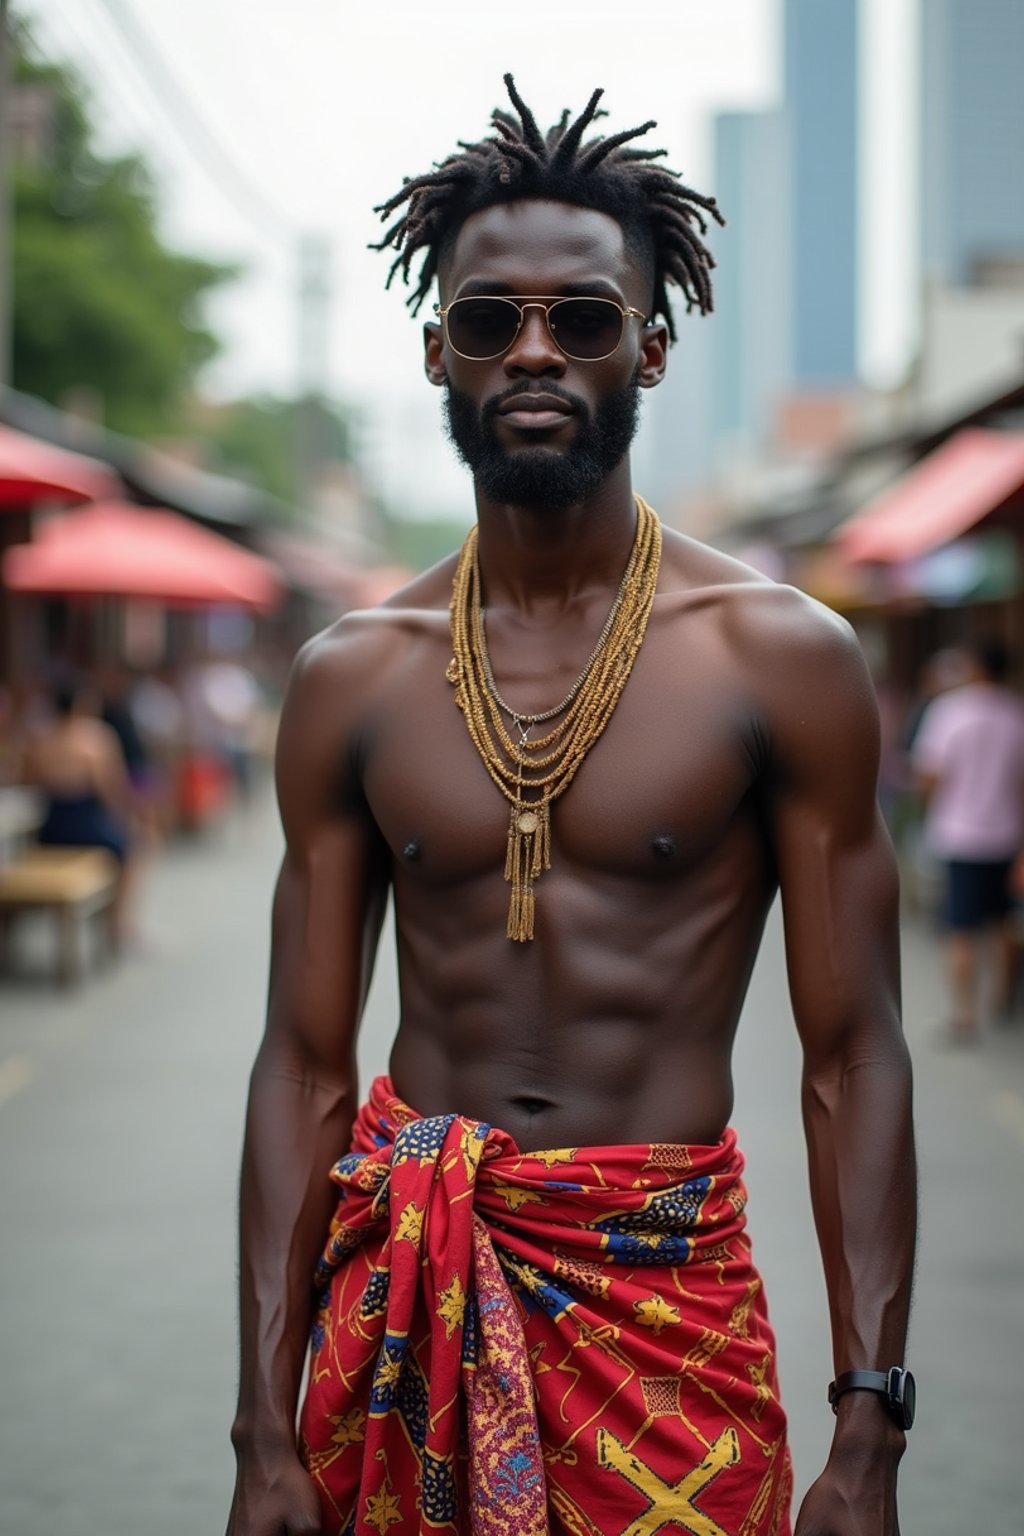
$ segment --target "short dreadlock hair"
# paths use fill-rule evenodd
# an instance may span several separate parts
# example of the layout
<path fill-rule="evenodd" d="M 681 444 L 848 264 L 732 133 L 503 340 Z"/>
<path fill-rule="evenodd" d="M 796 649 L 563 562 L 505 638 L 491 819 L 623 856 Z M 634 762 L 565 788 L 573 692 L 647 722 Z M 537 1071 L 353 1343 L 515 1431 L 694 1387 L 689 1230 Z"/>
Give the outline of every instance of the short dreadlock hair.
<path fill-rule="evenodd" d="M 491 115 L 496 134 L 472 143 L 459 140 L 459 150 L 420 176 L 405 179 L 401 190 L 375 210 L 384 222 L 405 203 L 405 209 L 373 248 L 398 252 L 388 272 L 388 288 L 399 270 L 408 285 L 414 256 L 425 252 L 408 305 L 416 315 L 429 292 L 443 256 L 452 246 L 463 223 L 472 214 L 496 204 L 536 197 L 606 212 L 622 226 L 628 247 L 643 260 L 653 279 L 651 318 L 662 317 L 674 342 L 676 334 L 666 286 L 674 283 L 684 293 L 687 309 L 709 314 L 713 309 L 710 273 L 716 263 L 701 238 L 707 231 L 706 214 L 723 225 L 716 201 L 681 184 L 678 173 L 655 163 L 667 152 L 626 146 L 656 126 L 654 119 L 616 134 L 582 141 L 588 126 L 607 114 L 597 108 L 604 91 L 596 89 L 578 117 L 570 123 L 568 109 L 544 134 L 517 90 L 511 73 L 503 79 L 517 116 L 498 107 Z"/>

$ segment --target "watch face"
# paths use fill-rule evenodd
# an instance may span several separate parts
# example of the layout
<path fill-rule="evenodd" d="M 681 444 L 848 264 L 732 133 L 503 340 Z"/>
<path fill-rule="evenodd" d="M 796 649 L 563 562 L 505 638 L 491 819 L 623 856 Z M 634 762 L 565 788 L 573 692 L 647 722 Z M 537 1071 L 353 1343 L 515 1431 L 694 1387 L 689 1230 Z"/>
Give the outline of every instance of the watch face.
<path fill-rule="evenodd" d="M 894 1367 L 890 1374 L 889 1391 L 889 1399 L 894 1415 L 904 1430 L 909 1430 L 914 1422 L 916 1411 L 916 1384 L 913 1375 L 908 1371 Z"/>

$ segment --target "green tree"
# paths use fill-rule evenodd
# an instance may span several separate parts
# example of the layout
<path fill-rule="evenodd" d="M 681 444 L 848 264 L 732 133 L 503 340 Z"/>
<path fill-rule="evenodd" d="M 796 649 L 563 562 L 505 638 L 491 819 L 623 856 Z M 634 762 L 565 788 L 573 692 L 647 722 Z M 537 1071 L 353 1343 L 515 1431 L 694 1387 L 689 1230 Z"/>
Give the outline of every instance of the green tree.
<path fill-rule="evenodd" d="M 233 267 L 168 250 L 159 236 L 155 184 L 139 156 L 103 157 L 94 151 L 85 90 L 69 69 L 39 60 L 23 26 L 15 33 L 15 85 L 35 88 L 46 105 L 45 153 L 16 163 L 14 176 L 13 309 L 13 369 L 15 386 L 54 402 L 70 390 L 85 387 L 99 394 L 108 426 L 144 437 L 177 430 L 181 409 L 199 369 L 216 353 L 219 344 L 201 314 L 204 299 L 210 291 L 236 274 Z"/>
<path fill-rule="evenodd" d="M 198 402 L 190 431 L 213 448 L 216 468 L 228 474 L 238 474 L 286 503 L 300 502 L 299 461 L 304 454 L 314 462 L 353 462 L 355 457 L 351 416 L 339 406 L 314 397 L 302 400 L 284 399 L 267 394 L 237 399 L 219 406 Z"/>
<path fill-rule="evenodd" d="M 380 519 L 381 539 L 390 557 L 416 571 L 425 570 L 461 547 L 467 531 L 468 521 L 436 519 L 401 518 L 384 512 Z"/>

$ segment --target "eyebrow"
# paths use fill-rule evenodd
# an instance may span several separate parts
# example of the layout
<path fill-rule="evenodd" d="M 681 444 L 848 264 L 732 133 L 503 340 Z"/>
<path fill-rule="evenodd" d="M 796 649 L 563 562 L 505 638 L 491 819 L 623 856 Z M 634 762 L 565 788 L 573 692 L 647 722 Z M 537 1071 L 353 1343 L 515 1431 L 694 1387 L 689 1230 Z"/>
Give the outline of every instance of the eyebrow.
<path fill-rule="evenodd" d="M 617 303 L 622 303 L 623 299 L 618 287 L 607 279 L 596 277 L 587 281 L 563 283 L 557 293 L 543 295 L 548 298 L 573 297 L 606 297 Z M 472 279 L 463 284 L 456 294 L 457 298 L 480 296 L 503 297 L 507 296 L 528 297 L 524 295 L 517 295 L 512 285 L 506 282 Z"/>

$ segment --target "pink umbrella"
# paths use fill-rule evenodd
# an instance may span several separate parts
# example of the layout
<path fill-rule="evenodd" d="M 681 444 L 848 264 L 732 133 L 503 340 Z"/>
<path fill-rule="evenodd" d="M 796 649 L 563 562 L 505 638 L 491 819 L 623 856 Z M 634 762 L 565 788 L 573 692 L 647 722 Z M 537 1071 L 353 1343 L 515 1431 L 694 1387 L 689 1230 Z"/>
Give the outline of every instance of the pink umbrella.
<path fill-rule="evenodd" d="M 264 611 L 276 608 L 282 593 L 275 564 L 168 510 L 143 508 L 124 502 L 104 502 L 73 512 L 44 525 L 32 544 L 11 546 L 3 558 L 5 582 L 12 591 L 72 597 L 110 596 L 146 598 L 177 607 L 233 606 Z"/>
<path fill-rule="evenodd" d="M 23 508 L 39 500 L 86 501 L 119 494 L 122 488 L 118 475 L 101 461 L 60 448 L 4 425 L 0 425 L 0 508 Z"/>

